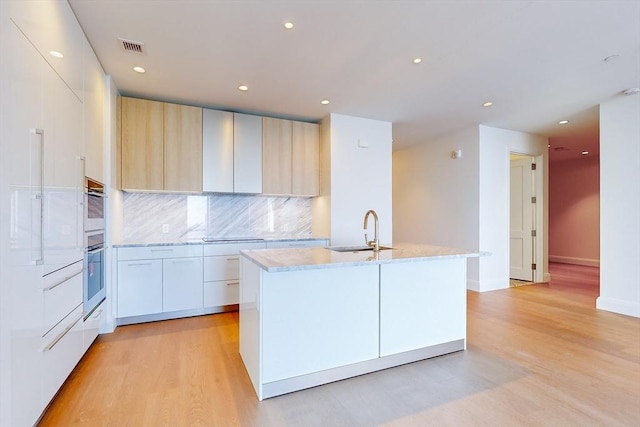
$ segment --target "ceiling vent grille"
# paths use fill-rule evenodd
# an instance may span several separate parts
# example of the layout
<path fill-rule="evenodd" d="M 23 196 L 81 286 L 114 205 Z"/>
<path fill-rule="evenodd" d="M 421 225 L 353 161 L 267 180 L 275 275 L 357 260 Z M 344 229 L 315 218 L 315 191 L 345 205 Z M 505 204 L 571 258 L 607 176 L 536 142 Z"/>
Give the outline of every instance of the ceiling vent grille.
<path fill-rule="evenodd" d="M 143 55 L 145 54 L 144 47 L 144 43 L 139 42 L 135 41 L 118 38 L 119 43 L 122 50 L 126 52 L 129 52 Z"/>

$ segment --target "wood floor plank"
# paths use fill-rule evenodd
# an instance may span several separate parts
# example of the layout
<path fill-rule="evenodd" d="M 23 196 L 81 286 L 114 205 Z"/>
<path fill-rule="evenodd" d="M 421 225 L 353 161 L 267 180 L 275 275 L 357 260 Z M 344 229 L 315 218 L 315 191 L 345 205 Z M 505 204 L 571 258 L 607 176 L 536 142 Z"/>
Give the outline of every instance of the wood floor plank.
<path fill-rule="evenodd" d="M 41 420 L 40 426 L 368 426 L 376 425 L 397 426 L 435 425 L 442 426 L 640 426 L 640 319 L 595 310 L 599 273 L 597 268 L 552 264 L 550 284 L 537 284 L 484 293 L 468 292 L 468 343 L 467 350 L 258 402 L 238 352 L 238 312 L 120 327 L 114 333 L 100 336 L 71 375 Z"/>

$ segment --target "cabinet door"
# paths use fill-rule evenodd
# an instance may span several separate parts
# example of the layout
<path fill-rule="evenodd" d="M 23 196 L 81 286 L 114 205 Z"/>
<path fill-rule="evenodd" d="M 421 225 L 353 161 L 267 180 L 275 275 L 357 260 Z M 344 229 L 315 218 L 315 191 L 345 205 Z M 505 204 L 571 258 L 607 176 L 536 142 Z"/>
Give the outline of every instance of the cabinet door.
<path fill-rule="evenodd" d="M 262 192 L 262 118 L 258 116 L 234 113 L 234 193 L 243 193 L 258 194 Z"/>
<path fill-rule="evenodd" d="M 319 125 L 311 123 L 299 122 L 293 122 L 292 133 L 292 194 L 296 195 L 315 196 L 319 194 Z"/>
<path fill-rule="evenodd" d="M 162 312 L 162 260 L 156 260 L 118 261 L 118 291 L 117 314 L 118 318 L 133 316 L 152 314 Z"/>
<path fill-rule="evenodd" d="M 203 192 L 212 192 L 233 193 L 234 158 L 234 131 L 233 127 L 234 121 L 234 114 L 231 112 L 203 109 L 203 151 L 202 156 Z"/>
<path fill-rule="evenodd" d="M 85 46 L 84 105 L 84 137 L 83 152 L 86 159 L 85 170 L 85 175 L 97 181 L 104 182 L 103 166 L 104 154 L 104 148 L 103 135 L 104 127 L 105 91 L 104 74 L 102 68 L 95 55 L 89 43 L 85 40 Z"/>
<path fill-rule="evenodd" d="M 203 180 L 202 171 L 202 108 L 189 106 L 164 103 L 164 189 L 171 191 L 186 191 L 201 192 Z"/>
<path fill-rule="evenodd" d="M 194 309 L 203 307 L 203 266 L 202 257 L 185 258 L 167 259 L 163 260 L 163 291 L 162 312 L 168 312 L 182 310 Z"/>
<path fill-rule="evenodd" d="M 406 263 L 386 264 L 380 265 L 380 357 L 466 338 L 466 258 L 455 259 Z"/>
<path fill-rule="evenodd" d="M 156 190 L 163 190 L 164 186 L 163 170 L 164 166 L 163 129 L 163 103 L 159 102 L 121 97 L 121 180 L 123 189 Z"/>
<path fill-rule="evenodd" d="M 74 92 L 69 89 L 65 83 L 51 67 L 45 65 L 43 72 L 44 156 L 44 214 L 43 218 L 44 246 L 44 275 L 82 259 L 83 255 L 83 241 L 82 190 L 84 178 L 82 164 L 79 156 L 82 143 L 82 104 Z"/>
<path fill-rule="evenodd" d="M 266 194 L 287 195 L 292 194 L 292 156 L 291 158 L 292 125 L 290 120 L 286 120 L 263 117 L 262 131 L 263 185 L 262 192 Z"/>

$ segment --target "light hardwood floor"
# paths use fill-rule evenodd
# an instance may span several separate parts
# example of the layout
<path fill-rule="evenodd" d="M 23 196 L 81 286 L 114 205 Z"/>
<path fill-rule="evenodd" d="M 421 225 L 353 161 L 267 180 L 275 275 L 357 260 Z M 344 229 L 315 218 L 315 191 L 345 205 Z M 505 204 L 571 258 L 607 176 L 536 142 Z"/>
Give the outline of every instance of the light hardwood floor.
<path fill-rule="evenodd" d="M 553 264 L 550 269 L 553 278 L 550 284 L 531 285 L 480 294 L 468 292 L 468 350 L 258 402 L 238 354 L 238 314 L 232 313 L 120 327 L 112 334 L 100 336 L 67 381 L 41 421 L 42 426 L 475 426 L 640 426 L 640 319 L 594 310 L 595 299 L 598 294 L 598 268 Z"/>

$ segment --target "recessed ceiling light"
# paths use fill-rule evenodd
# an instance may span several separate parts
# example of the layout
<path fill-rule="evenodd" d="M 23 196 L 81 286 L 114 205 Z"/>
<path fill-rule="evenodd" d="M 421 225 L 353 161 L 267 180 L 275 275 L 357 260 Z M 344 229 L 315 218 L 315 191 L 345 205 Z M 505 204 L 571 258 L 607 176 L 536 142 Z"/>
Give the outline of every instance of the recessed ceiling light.
<path fill-rule="evenodd" d="M 285 22 L 284 24 L 284 28 L 289 29 L 293 29 L 294 25 L 292 22 Z"/>
<path fill-rule="evenodd" d="M 563 125 L 569 123 L 569 121 L 567 120 L 562 120 L 558 122 L 560 123 L 559 124 Z"/>
<path fill-rule="evenodd" d="M 482 104 L 485 107 L 489 107 L 493 105 L 493 102 L 489 101 Z"/>
<path fill-rule="evenodd" d="M 322 105 L 327 105 L 331 102 L 327 99 L 323 99 L 321 102 Z"/>
<path fill-rule="evenodd" d="M 54 50 L 53 50 L 49 52 L 51 56 L 55 57 L 56 58 L 62 58 L 65 56 L 62 53 Z"/>
<path fill-rule="evenodd" d="M 413 64 L 420 64 L 422 62 L 422 58 L 418 57 L 417 57 L 412 60 Z"/>
<path fill-rule="evenodd" d="M 589 151 L 582 151 L 581 154 L 584 155 L 588 155 L 589 153 Z"/>
<path fill-rule="evenodd" d="M 634 95 L 640 93 L 640 88 L 636 87 L 635 87 L 624 90 L 622 93 L 627 96 Z"/>
<path fill-rule="evenodd" d="M 244 91 L 248 91 L 248 86 L 244 85 L 240 85 L 238 88 L 239 90 Z"/>
<path fill-rule="evenodd" d="M 136 67 L 133 67 L 133 70 L 138 73 L 144 73 L 147 71 L 142 67 L 138 66 L 134 66 Z"/>

